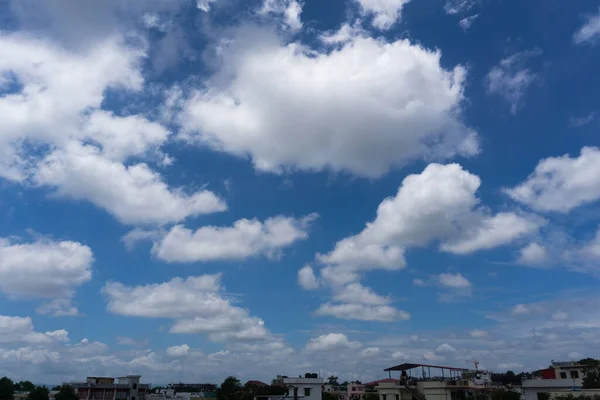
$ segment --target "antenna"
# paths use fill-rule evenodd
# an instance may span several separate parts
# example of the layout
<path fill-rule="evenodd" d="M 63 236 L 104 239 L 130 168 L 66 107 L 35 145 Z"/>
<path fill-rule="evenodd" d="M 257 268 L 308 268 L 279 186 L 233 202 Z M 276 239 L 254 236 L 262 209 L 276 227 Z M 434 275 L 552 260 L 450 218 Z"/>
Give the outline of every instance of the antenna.
<path fill-rule="evenodd" d="M 478 367 L 480 363 L 475 359 L 473 360 L 466 360 L 466 362 L 469 362 L 474 364 L 475 366 L 476 371 L 478 371 Z"/>

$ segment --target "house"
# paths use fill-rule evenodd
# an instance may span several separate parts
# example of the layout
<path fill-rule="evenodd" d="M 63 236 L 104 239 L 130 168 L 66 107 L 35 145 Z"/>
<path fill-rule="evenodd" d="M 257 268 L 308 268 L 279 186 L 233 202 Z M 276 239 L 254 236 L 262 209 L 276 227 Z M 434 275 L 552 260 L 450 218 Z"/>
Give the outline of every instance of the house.
<path fill-rule="evenodd" d="M 547 400 L 551 394 L 556 393 L 569 392 L 573 390 L 579 390 L 582 388 L 585 366 L 575 362 L 558 362 L 552 361 L 550 367 L 536 372 L 537 378 L 524 380 L 522 382 L 523 400 Z"/>
<path fill-rule="evenodd" d="M 363 399 L 365 394 L 366 386 L 362 384 L 357 384 L 351 383 L 347 385 L 347 398 L 349 399 L 358 400 Z"/>

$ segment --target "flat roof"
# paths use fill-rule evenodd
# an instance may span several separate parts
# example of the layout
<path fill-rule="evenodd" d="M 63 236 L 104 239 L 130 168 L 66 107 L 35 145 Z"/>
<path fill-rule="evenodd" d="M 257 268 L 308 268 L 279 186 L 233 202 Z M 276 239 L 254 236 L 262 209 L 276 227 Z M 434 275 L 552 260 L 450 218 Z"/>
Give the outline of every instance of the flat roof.
<path fill-rule="evenodd" d="M 462 368 L 443 366 L 427 364 L 413 363 L 406 363 L 398 365 L 388 368 L 384 369 L 384 371 L 404 371 L 420 367 L 424 367 L 441 369 L 457 371 L 465 371 L 469 369 L 465 368 Z"/>

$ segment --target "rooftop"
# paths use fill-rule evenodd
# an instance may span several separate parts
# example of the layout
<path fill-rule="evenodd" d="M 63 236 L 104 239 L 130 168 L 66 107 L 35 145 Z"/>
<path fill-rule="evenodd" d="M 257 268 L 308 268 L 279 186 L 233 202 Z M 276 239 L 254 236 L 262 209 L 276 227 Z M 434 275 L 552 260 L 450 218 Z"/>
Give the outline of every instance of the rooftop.
<path fill-rule="evenodd" d="M 405 371 L 416 368 L 421 367 L 433 368 L 449 370 L 456 371 L 467 371 L 467 368 L 463 368 L 443 366 L 427 364 L 411 363 L 406 363 L 398 365 L 388 368 L 384 369 L 384 371 Z"/>

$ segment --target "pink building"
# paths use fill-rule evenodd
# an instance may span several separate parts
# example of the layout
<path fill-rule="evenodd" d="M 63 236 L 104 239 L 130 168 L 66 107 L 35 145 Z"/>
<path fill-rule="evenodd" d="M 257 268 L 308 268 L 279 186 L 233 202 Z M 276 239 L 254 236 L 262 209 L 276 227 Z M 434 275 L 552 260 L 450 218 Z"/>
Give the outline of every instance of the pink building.
<path fill-rule="evenodd" d="M 352 383 L 347 385 L 347 398 L 353 400 L 360 400 L 364 398 L 365 392 L 365 385 L 359 384 L 352 384 Z"/>

